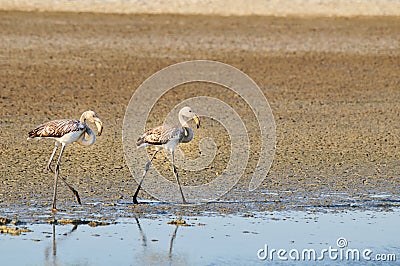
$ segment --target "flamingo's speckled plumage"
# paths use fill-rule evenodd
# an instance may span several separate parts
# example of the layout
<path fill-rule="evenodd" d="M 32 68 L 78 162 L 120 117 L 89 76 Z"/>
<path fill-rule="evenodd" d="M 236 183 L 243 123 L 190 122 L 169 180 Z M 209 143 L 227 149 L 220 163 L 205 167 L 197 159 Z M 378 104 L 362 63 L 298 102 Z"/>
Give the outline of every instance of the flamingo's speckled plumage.
<path fill-rule="evenodd" d="M 53 201 L 53 211 L 56 211 L 56 199 L 57 183 L 61 158 L 65 148 L 69 144 L 75 142 L 81 145 L 86 146 L 93 145 L 96 139 L 95 135 L 91 129 L 86 123 L 86 120 L 95 123 L 98 131 L 98 135 L 101 135 L 103 128 L 102 122 L 94 111 L 86 111 L 81 116 L 80 120 L 64 119 L 49 121 L 28 132 L 28 140 L 46 138 L 55 140 L 55 147 L 52 153 L 49 161 L 47 165 L 47 169 L 53 172 L 51 165 L 54 156 L 60 143 L 62 145 L 56 166 L 55 175 Z M 62 180 L 72 191 L 76 197 L 79 204 L 80 204 L 80 199 L 77 191 L 72 186 L 68 185 L 64 179 Z"/>
<path fill-rule="evenodd" d="M 188 126 L 187 121 L 184 117 L 191 119 L 194 119 L 197 125 L 198 129 L 200 125 L 200 119 L 198 115 L 189 107 L 185 107 L 180 110 L 179 115 L 179 119 L 181 126 L 172 127 L 165 125 L 156 127 L 148 130 L 140 137 L 138 139 L 136 143 L 137 147 L 144 147 L 152 145 L 156 146 L 160 146 L 166 150 L 170 151 L 172 154 L 172 158 L 173 170 L 178 183 L 183 202 L 186 203 L 181 187 L 176 168 L 174 162 L 174 149 L 181 143 L 187 143 L 191 141 L 194 137 L 194 133 L 192 129 Z M 146 164 L 144 173 L 137 189 L 133 197 L 133 202 L 138 203 L 136 198 L 141 187 L 141 185 L 148 170 L 152 161 L 159 150 L 157 147 L 156 151 L 149 162 Z"/>

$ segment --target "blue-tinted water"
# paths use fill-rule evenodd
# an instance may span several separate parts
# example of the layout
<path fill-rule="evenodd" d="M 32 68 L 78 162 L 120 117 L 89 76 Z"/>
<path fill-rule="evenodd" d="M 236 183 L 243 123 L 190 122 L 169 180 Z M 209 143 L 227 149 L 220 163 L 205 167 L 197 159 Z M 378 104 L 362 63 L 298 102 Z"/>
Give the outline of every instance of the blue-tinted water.
<path fill-rule="evenodd" d="M 182 217 L 190 226 L 177 226 L 168 224 L 171 218 L 143 219 L 128 218 L 119 220 L 116 224 L 94 227 L 87 225 L 26 224 L 28 228 L 33 231 L 19 236 L 0 235 L 0 250 L 2 264 L 7 265 L 156 265 L 263 265 L 275 263 L 290 265 L 295 262 L 309 265 L 310 261 L 316 265 L 328 265 L 340 263 L 354 265 L 362 265 L 375 262 L 376 255 L 391 261 L 386 265 L 393 265 L 393 259 L 400 260 L 400 229 L 399 225 L 400 210 L 386 212 L 362 211 L 349 211 L 334 213 L 288 212 L 259 213 L 252 217 L 226 216 Z M 358 252 L 360 257 L 356 257 L 352 252 Z M 315 250 L 315 256 L 309 253 Z M 367 250 L 367 256 L 362 253 Z"/>

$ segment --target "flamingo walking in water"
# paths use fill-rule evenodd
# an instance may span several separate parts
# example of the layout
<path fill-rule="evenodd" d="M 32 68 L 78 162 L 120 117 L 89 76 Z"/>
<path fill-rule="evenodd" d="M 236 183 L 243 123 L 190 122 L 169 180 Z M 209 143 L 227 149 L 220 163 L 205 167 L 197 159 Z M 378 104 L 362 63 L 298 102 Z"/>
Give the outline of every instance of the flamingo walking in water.
<path fill-rule="evenodd" d="M 57 211 L 56 204 L 57 185 L 61 160 L 65 147 L 69 144 L 75 142 L 84 146 L 90 146 L 94 144 L 96 137 L 94 133 L 86 122 L 88 121 L 94 123 L 97 128 L 97 133 L 99 137 L 103 130 L 103 124 L 102 122 L 94 111 L 88 110 L 81 115 L 80 120 L 64 119 L 50 121 L 39 126 L 28 133 L 29 136 L 26 140 L 39 139 L 51 139 L 55 140 L 55 146 L 47 165 L 46 169 L 54 173 L 54 187 L 52 209 L 53 212 Z M 61 143 L 61 150 L 55 167 L 55 171 L 51 168 L 51 164 L 58 148 Z M 68 184 L 63 177 L 62 180 L 74 194 L 79 204 L 81 204 L 78 192 L 73 187 Z"/>
<path fill-rule="evenodd" d="M 145 176 L 150 167 L 153 160 L 160 149 L 162 148 L 171 152 L 172 156 L 172 160 L 173 172 L 176 178 L 182 198 L 183 204 L 187 203 L 184 196 L 179 179 L 178 173 L 175 165 L 174 158 L 174 149 L 181 143 L 187 143 L 191 141 L 194 137 L 194 133 L 187 123 L 190 119 L 194 119 L 198 129 L 200 126 L 200 119 L 198 115 L 189 107 L 185 107 L 180 110 L 178 117 L 179 117 L 180 126 L 176 126 L 172 127 L 164 125 L 153 128 L 146 131 L 142 136 L 138 138 L 136 144 L 138 148 L 152 145 L 157 146 L 156 150 L 150 160 L 146 165 L 141 180 L 135 193 L 133 197 L 133 203 L 138 204 L 137 197 Z"/>

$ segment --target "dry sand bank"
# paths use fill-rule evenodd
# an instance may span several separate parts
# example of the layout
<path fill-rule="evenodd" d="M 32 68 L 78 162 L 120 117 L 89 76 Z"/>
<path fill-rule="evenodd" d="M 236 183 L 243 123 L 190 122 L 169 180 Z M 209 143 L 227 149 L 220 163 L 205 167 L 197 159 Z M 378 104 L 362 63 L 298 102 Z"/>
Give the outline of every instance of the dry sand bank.
<path fill-rule="evenodd" d="M 150 1 L 136 0 L 86 0 L 82 1 L 60 0 L 35 0 L 31 1 L 23 0 L 0 0 L 0 10 L 39 11 L 93 12 L 102 13 L 139 14 L 187 14 L 220 15 L 226 16 L 229 15 L 235 15 L 288 16 L 344 16 L 348 17 L 357 16 L 400 16 L 400 1 L 394 0 L 295 0 L 251 0 L 253 1 L 241 0 L 230 1 L 224 0 L 209 0 L 205 1 L 193 0 L 182 0 L 168 1 L 154 0 Z"/>

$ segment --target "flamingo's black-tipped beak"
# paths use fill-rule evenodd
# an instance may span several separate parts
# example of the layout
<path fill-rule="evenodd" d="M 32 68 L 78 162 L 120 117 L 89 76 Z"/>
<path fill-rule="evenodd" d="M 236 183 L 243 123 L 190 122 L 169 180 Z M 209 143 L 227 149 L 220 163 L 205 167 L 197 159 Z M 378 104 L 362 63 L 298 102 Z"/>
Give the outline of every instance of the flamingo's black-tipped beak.
<path fill-rule="evenodd" d="M 102 133 L 103 129 L 103 125 L 102 121 L 98 118 L 97 117 L 94 121 L 95 124 L 97 128 L 97 134 L 99 137 Z"/>
<path fill-rule="evenodd" d="M 197 115 L 193 117 L 194 120 L 197 126 L 198 129 L 200 126 L 200 117 Z"/>

